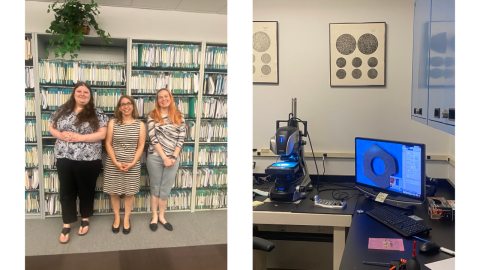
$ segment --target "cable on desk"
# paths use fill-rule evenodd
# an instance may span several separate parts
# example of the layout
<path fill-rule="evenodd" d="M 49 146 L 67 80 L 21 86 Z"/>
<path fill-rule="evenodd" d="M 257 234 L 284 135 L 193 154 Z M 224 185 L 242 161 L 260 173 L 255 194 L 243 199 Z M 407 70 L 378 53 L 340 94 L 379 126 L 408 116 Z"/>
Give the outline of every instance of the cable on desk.
<path fill-rule="evenodd" d="M 355 188 L 353 188 L 349 187 L 351 188 L 346 188 L 340 189 L 336 188 L 332 189 L 326 189 L 318 191 L 317 195 L 319 195 L 320 192 L 328 191 L 332 191 L 332 198 L 336 200 L 340 200 L 341 201 L 349 199 L 359 195 L 364 195 L 363 193 L 359 192 L 356 194 L 351 195 L 347 192 L 344 192 L 344 190 L 355 190 L 359 191 Z M 314 199 L 312 198 L 311 198 L 312 200 Z"/>
<path fill-rule="evenodd" d="M 350 185 L 352 186 L 346 185 L 344 185 L 331 182 L 328 182 L 328 184 L 339 186 L 347 188 L 356 189 L 357 189 L 355 185 Z"/>
<path fill-rule="evenodd" d="M 253 176 L 253 180 L 255 184 L 259 185 L 263 185 L 262 184 L 269 181 L 271 177 L 271 175 L 268 175 L 264 177 L 258 177 L 258 179 L 255 178 L 255 176 Z"/>
<path fill-rule="evenodd" d="M 313 145 L 312 145 L 310 137 L 308 132 L 308 130 L 306 135 L 308 136 L 310 147 L 311 145 L 311 149 L 315 164 L 317 173 L 317 190 L 318 192 L 319 188 L 323 187 L 323 184 L 320 185 L 319 173 L 318 168 L 316 161 L 315 155 L 314 154 Z M 289 113 L 289 119 L 295 119 L 301 122 L 303 122 L 302 120 L 296 117 L 295 116 L 294 118 L 292 113 Z M 324 157 L 323 160 L 324 173 L 323 176 L 325 174 Z M 292 115 L 292 118 L 290 118 L 290 115 Z"/>

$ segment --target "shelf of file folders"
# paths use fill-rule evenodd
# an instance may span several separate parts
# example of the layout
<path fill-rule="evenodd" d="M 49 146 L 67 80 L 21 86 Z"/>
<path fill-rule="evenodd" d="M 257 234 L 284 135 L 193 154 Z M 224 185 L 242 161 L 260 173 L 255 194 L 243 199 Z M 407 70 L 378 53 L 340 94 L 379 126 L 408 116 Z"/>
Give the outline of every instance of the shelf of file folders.
<path fill-rule="evenodd" d="M 149 69 L 162 69 L 166 68 L 171 69 L 199 69 L 201 60 L 201 43 L 178 44 L 158 43 L 142 43 L 133 41 L 132 46 L 131 54 L 132 64 L 132 69 L 140 69 L 144 68 Z"/>
<path fill-rule="evenodd" d="M 227 95 L 228 91 L 227 74 L 224 74 L 212 72 L 206 72 L 204 76 L 203 94 L 204 96 L 215 95 L 220 95 L 218 96 Z"/>
<path fill-rule="evenodd" d="M 199 142 L 212 142 L 227 143 L 228 133 L 228 125 L 226 121 L 219 120 L 215 119 L 208 121 L 204 121 L 207 119 L 202 119 L 200 126 L 199 138 Z"/>
<path fill-rule="evenodd" d="M 35 86 L 34 77 L 34 70 L 33 66 L 26 66 L 25 69 L 25 91 L 30 93 Z"/>
<path fill-rule="evenodd" d="M 38 168 L 34 167 L 28 167 L 35 164 L 26 164 L 25 173 L 25 214 L 35 214 L 40 212 L 39 203 L 40 199 L 39 194 L 39 183 Z M 38 162 L 37 165 L 38 167 Z"/>
<path fill-rule="evenodd" d="M 31 144 L 37 142 L 36 133 L 35 103 L 34 82 L 34 72 L 33 65 L 29 67 L 25 67 L 25 143 Z M 28 47 L 32 46 L 29 43 Z M 27 41 L 31 43 L 31 40 Z M 27 49 L 27 43 L 26 45 L 26 51 Z"/>
<path fill-rule="evenodd" d="M 36 120 L 25 119 L 25 143 L 29 145 L 35 144 L 37 142 L 36 131 Z"/>
<path fill-rule="evenodd" d="M 212 71 L 224 71 L 226 72 L 228 65 L 228 53 L 227 46 L 225 45 L 218 46 L 210 45 L 207 44 L 206 48 L 205 57 L 205 69 L 207 72 L 211 70 Z"/>
<path fill-rule="evenodd" d="M 62 88 L 42 87 L 42 113 L 41 117 L 42 125 L 42 136 L 50 136 L 48 129 L 49 124 L 50 114 L 54 112 L 58 107 L 62 105 L 69 99 L 71 94 L 73 90 L 72 88 Z M 118 101 L 122 95 L 126 94 L 126 89 L 98 89 L 93 89 L 93 94 L 95 107 L 100 109 L 106 113 L 113 113 Z M 111 114 L 108 116 L 112 116 Z"/>
<path fill-rule="evenodd" d="M 32 35 L 30 34 L 26 34 L 25 37 L 25 65 L 28 66 L 32 66 L 33 64 L 33 50 Z"/>
<path fill-rule="evenodd" d="M 176 180 L 174 184 L 167 203 L 167 210 L 184 210 L 188 211 L 192 207 L 190 206 L 191 198 L 191 191 L 193 179 L 193 146 L 184 146 L 179 161 L 181 165 L 176 176 Z M 56 162 L 53 151 L 53 146 L 48 146 L 44 148 L 43 156 L 44 172 L 43 176 L 45 196 L 46 215 L 52 216 L 55 215 L 61 215 L 61 210 L 59 202 L 59 192 L 60 184 L 55 164 Z M 132 212 L 147 212 L 151 211 L 150 202 L 150 191 L 149 193 L 150 181 L 146 165 L 146 152 L 144 152 L 140 160 L 141 164 L 140 191 L 135 196 Z M 113 213 L 110 201 L 110 195 L 103 193 L 103 171 L 97 179 L 96 188 L 96 193 L 94 201 L 94 209 L 95 213 Z M 105 163 L 107 154 L 103 151 L 102 156 L 103 163 Z M 124 202 L 122 197 L 121 204 L 121 211 L 124 211 Z"/>
<path fill-rule="evenodd" d="M 38 161 L 37 146 L 26 145 L 25 148 L 25 214 L 35 214 L 40 212 L 39 203 L 39 189 L 38 166 Z"/>
<path fill-rule="evenodd" d="M 196 113 L 198 106 L 198 98 L 194 96 L 185 96 L 179 97 L 179 95 L 174 95 L 174 100 L 176 108 L 184 115 L 186 121 L 194 121 L 196 118 Z M 155 96 L 150 96 L 136 95 L 132 97 L 134 97 L 139 114 L 139 118 L 146 119 L 148 115 L 148 113 L 155 109 L 155 100 L 156 102 Z"/>
<path fill-rule="evenodd" d="M 109 87 L 125 87 L 126 77 L 126 63 L 99 62 L 89 61 L 62 60 L 39 60 L 38 62 L 39 82 L 41 86 L 50 85 L 58 85 L 71 86 L 79 81 L 88 83 L 90 86 Z"/>
<path fill-rule="evenodd" d="M 195 198 L 195 209 L 219 209 L 227 207 L 227 187 L 228 183 L 227 162 L 227 149 L 225 146 L 207 145 L 200 145 L 198 153 L 198 165 L 197 170 Z"/>
<path fill-rule="evenodd" d="M 41 87 L 42 101 L 42 110 L 49 110 L 53 111 L 68 101 L 72 93 L 73 89 L 72 87 L 63 87 L 59 88 L 55 87 Z M 126 94 L 126 89 L 109 89 L 95 88 L 97 89 L 92 89 L 94 102 L 95 107 L 100 109 L 106 112 L 113 112 L 116 106 L 118 101 L 122 95 Z"/>
<path fill-rule="evenodd" d="M 26 91 L 25 96 L 25 118 L 28 119 L 35 119 L 35 97 L 34 93 L 27 93 Z"/>
<path fill-rule="evenodd" d="M 161 88 L 168 88 L 172 94 L 197 94 L 199 87 L 199 77 L 198 72 L 168 71 L 137 71 L 133 70 L 130 80 L 131 95 L 140 94 L 148 94 L 155 95 Z"/>
<path fill-rule="evenodd" d="M 224 97 L 204 97 L 202 100 L 203 104 L 202 109 L 202 120 L 207 119 L 226 119 L 227 117 L 227 98 L 226 96 Z"/>

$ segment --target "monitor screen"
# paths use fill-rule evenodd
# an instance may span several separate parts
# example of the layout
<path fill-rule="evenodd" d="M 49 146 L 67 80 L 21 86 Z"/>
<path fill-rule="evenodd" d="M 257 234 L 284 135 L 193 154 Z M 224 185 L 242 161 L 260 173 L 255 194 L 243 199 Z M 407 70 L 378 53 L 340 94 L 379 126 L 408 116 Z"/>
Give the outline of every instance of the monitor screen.
<path fill-rule="evenodd" d="M 390 194 L 404 195 L 410 198 L 421 199 L 423 202 L 423 197 L 425 178 L 425 144 L 408 143 L 364 138 L 356 138 L 355 148 L 356 174 L 356 182 L 361 185 L 373 188 L 378 191 L 384 191 Z"/>

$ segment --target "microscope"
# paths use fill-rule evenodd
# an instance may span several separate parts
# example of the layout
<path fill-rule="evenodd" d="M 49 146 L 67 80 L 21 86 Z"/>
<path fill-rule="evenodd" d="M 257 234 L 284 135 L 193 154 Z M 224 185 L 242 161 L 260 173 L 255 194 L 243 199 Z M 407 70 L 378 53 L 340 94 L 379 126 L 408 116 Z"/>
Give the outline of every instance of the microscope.
<path fill-rule="evenodd" d="M 296 117 L 296 98 L 292 100 L 292 113 L 289 114 L 289 120 L 276 120 L 276 134 L 270 139 L 270 150 L 275 154 L 280 156 L 281 161 L 273 164 L 266 168 L 265 173 L 275 179 L 275 185 L 269 190 L 269 197 L 271 201 L 278 201 L 291 202 L 305 198 L 311 182 L 306 164 L 304 160 L 304 146 L 307 142 L 301 139 L 307 136 L 307 121 L 302 121 Z M 303 124 L 303 133 L 298 127 L 299 122 Z M 287 126 L 278 127 L 281 122 L 286 122 Z"/>

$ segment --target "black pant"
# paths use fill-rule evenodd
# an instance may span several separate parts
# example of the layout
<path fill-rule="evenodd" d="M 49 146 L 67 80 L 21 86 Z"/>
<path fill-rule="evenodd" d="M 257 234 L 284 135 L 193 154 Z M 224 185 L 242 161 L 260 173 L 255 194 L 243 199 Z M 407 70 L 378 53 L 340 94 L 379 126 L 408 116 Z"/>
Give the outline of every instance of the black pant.
<path fill-rule="evenodd" d="M 93 215 L 93 211 L 95 191 L 96 181 L 102 168 L 102 160 L 84 161 L 76 161 L 63 158 L 61 159 L 57 159 L 56 163 L 60 182 L 60 200 L 62 208 L 62 219 L 65 224 L 69 224 L 77 221 L 76 207 L 77 195 L 78 193 L 80 200 L 80 211 L 82 218 L 87 218 Z"/>

